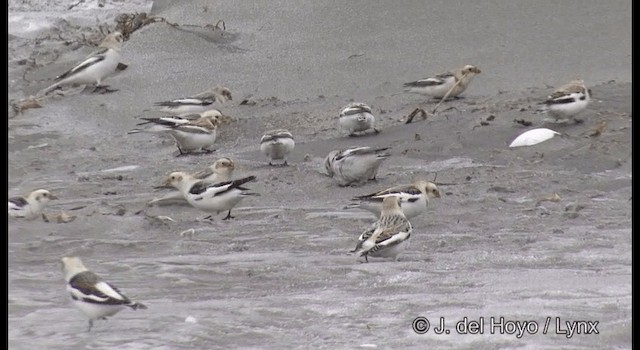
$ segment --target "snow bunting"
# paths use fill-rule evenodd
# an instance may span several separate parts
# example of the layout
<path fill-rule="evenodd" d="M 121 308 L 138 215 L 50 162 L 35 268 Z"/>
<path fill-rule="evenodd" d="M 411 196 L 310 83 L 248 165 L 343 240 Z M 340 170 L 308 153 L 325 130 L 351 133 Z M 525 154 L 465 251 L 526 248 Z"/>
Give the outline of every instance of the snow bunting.
<path fill-rule="evenodd" d="M 262 136 L 260 143 L 260 150 L 265 156 L 269 158 L 269 165 L 274 165 L 273 160 L 284 160 L 283 165 L 287 167 L 287 155 L 295 148 L 295 143 L 292 135 L 288 130 L 282 129 L 270 130 Z"/>
<path fill-rule="evenodd" d="M 404 84 L 406 91 L 434 97 L 435 98 L 442 98 L 455 86 L 449 95 L 450 98 L 456 97 L 465 91 L 471 81 L 476 75 L 481 73 L 481 70 L 472 65 L 465 65 L 465 66 L 456 70 L 443 73 L 432 77 L 410 82 Z"/>
<path fill-rule="evenodd" d="M 124 38 L 121 33 L 116 31 L 107 35 L 96 51 L 91 54 L 83 61 L 65 73 L 57 77 L 55 83 L 44 90 L 43 93 L 46 94 L 61 86 L 68 85 L 78 85 L 95 84 L 95 88 L 107 88 L 100 85 L 103 79 L 115 73 L 120 61 L 121 53 L 121 49 Z"/>
<path fill-rule="evenodd" d="M 114 286 L 104 281 L 97 275 L 86 268 L 78 257 L 63 257 L 61 260 L 63 264 L 63 268 L 67 285 L 66 289 L 74 306 L 89 318 L 89 331 L 91 330 L 94 320 L 101 319 L 114 315 L 126 307 L 129 307 L 134 310 L 148 308 L 144 305 L 130 300 L 124 295 Z"/>
<path fill-rule="evenodd" d="M 248 192 L 250 190 L 241 185 L 256 180 L 256 176 L 251 176 L 236 180 L 212 184 L 197 179 L 191 175 L 184 172 L 172 172 L 165 181 L 165 186 L 173 186 L 179 190 L 190 205 L 202 211 L 212 213 L 218 213 L 222 211 L 228 211 L 227 216 L 223 220 L 234 218 L 231 214 L 231 209 L 235 207 L 245 196 L 260 194 Z M 211 217 L 210 214 L 206 219 Z"/>
<path fill-rule="evenodd" d="M 172 127 L 187 124 L 203 117 L 210 119 L 212 123 L 220 125 L 230 123 L 231 118 L 223 114 L 220 110 L 214 109 L 210 109 L 201 113 L 187 114 L 180 116 L 176 115 L 159 117 L 147 117 L 139 118 L 145 121 L 135 124 L 139 126 L 151 124 L 145 128 L 137 128 L 130 131 L 127 133 L 131 134 L 143 132 L 156 133 L 163 133 L 168 131 Z"/>
<path fill-rule="evenodd" d="M 410 184 L 395 186 L 381 191 L 356 197 L 351 200 L 358 202 L 346 206 L 345 209 L 360 208 L 375 214 L 378 218 L 381 214 L 383 199 L 390 196 L 397 196 L 400 200 L 400 207 L 406 218 L 410 219 L 426 212 L 430 199 L 441 197 L 441 193 L 438 188 L 434 183 L 423 180 L 420 180 Z"/>
<path fill-rule="evenodd" d="M 357 257 L 364 256 L 368 263 L 368 256 L 377 257 L 392 258 L 397 261 L 398 257 L 404 250 L 409 239 L 412 229 L 412 225 L 403 213 L 400 207 L 400 198 L 396 196 L 388 196 L 383 199 L 381 215 L 378 221 L 360 235 L 358 239 L 358 243 L 352 253 L 355 253 Z"/>
<path fill-rule="evenodd" d="M 551 94 L 544 103 L 545 107 L 544 110 L 558 121 L 564 119 L 573 117 L 586 108 L 591 100 L 591 90 L 586 87 L 583 80 L 574 80 L 567 84 L 560 87 Z M 576 122 L 581 121 L 573 118 Z"/>
<path fill-rule="evenodd" d="M 341 109 L 339 116 L 339 124 L 341 128 L 346 130 L 349 132 L 349 136 L 355 136 L 357 132 L 363 132 L 372 128 L 375 133 L 379 133 L 379 130 L 374 127 L 375 119 L 372 113 L 371 107 L 363 103 L 351 103 Z"/>
<path fill-rule="evenodd" d="M 375 180 L 380 165 L 384 159 L 388 158 L 391 154 L 384 152 L 390 148 L 374 148 L 366 147 L 353 147 L 345 149 L 331 151 L 325 159 L 324 164 L 328 175 L 336 179 L 341 186 L 355 185 L 363 183 L 370 180 Z"/>
<path fill-rule="evenodd" d="M 217 160 L 210 166 L 205 169 L 195 173 L 192 176 L 196 179 L 212 184 L 230 181 L 233 172 L 235 168 L 235 164 L 232 159 L 224 157 Z M 162 197 L 152 200 L 147 204 L 152 205 L 163 205 L 179 203 L 186 203 L 186 199 L 180 191 L 174 191 Z"/>
<path fill-rule="evenodd" d="M 156 102 L 154 105 L 161 111 L 174 114 L 182 115 L 194 113 L 199 113 L 208 110 L 214 102 L 218 101 L 222 104 L 228 100 L 232 100 L 232 96 L 230 91 L 228 88 L 219 86 L 193 96 L 185 98 L 180 98 L 168 101 Z"/>
<path fill-rule="evenodd" d="M 32 192 L 26 197 L 19 196 L 17 197 L 12 197 L 8 199 L 8 215 L 17 218 L 24 218 L 28 220 L 32 220 L 43 215 L 43 209 L 50 200 L 58 198 L 52 194 L 47 190 L 43 189 L 39 189 Z"/>
<path fill-rule="evenodd" d="M 144 132 L 155 133 L 166 133 L 171 135 L 176 142 L 180 155 L 201 151 L 206 152 L 211 152 L 209 148 L 213 145 L 217 138 L 217 130 L 224 116 L 217 110 L 213 109 L 200 113 L 200 117 L 195 120 L 190 120 L 186 118 L 176 117 L 142 118 L 146 121 L 138 124 L 141 125 L 152 123 L 150 127 L 144 129 L 138 128 L 130 130 L 127 134 L 132 134 Z"/>

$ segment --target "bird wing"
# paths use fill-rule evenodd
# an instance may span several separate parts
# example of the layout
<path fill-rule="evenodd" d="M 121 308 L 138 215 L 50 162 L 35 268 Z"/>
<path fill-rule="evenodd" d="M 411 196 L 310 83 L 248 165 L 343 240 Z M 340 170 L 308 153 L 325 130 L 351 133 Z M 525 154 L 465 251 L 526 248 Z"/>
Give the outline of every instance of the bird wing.
<path fill-rule="evenodd" d="M 408 195 L 412 196 L 416 195 L 420 195 L 422 193 L 415 186 L 407 184 L 392 187 L 373 193 L 354 197 L 353 200 L 360 200 L 379 199 L 380 201 L 385 197 L 391 195 L 396 195 L 403 196 Z"/>
<path fill-rule="evenodd" d="M 205 179 L 214 174 L 214 173 L 213 169 L 209 168 L 206 168 L 194 174 L 193 175 L 194 178 L 201 180 Z"/>
<path fill-rule="evenodd" d="M 212 198 L 234 189 L 237 188 L 241 190 L 248 190 L 240 186 L 246 183 L 254 180 L 257 178 L 254 176 L 250 176 L 245 178 L 213 184 L 209 184 L 203 181 L 199 181 L 194 184 L 189 191 L 190 194 L 197 195 L 201 195 L 201 197 L 195 199 Z"/>
<path fill-rule="evenodd" d="M 130 304 L 130 300 L 121 293 L 118 289 L 106 282 L 100 280 L 100 278 L 95 274 L 89 271 L 84 271 L 74 276 L 68 283 L 68 289 L 72 297 L 86 302 L 93 303 L 113 305 Z"/>
<path fill-rule="evenodd" d="M 441 85 L 445 83 L 447 79 L 454 76 L 454 74 L 450 72 L 439 74 L 433 77 L 426 78 L 411 82 L 405 83 L 404 86 L 409 87 L 421 87 L 436 86 Z"/>
<path fill-rule="evenodd" d="M 99 54 L 97 55 L 91 56 L 82 62 L 66 72 L 56 78 L 55 81 L 60 81 L 72 75 L 82 71 L 95 64 L 102 61 L 106 58 L 105 54 Z"/>
<path fill-rule="evenodd" d="M 10 210 L 13 209 L 15 210 L 24 208 L 28 203 L 28 201 L 23 197 L 12 197 L 8 199 L 8 205 Z"/>
<path fill-rule="evenodd" d="M 373 148 L 364 146 L 366 147 L 357 147 L 348 149 L 338 154 L 335 158 L 335 160 L 339 160 L 343 158 L 351 156 L 364 155 L 377 154 L 380 152 L 390 149 L 390 147 L 382 148 Z M 382 156 L 387 154 L 379 154 Z"/>
<path fill-rule="evenodd" d="M 358 114 L 363 113 L 372 113 L 371 109 L 372 108 L 367 105 L 363 104 L 353 104 L 355 105 L 350 105 L 346 107 L 341 111 L 340 115 L 342 116 L 346 116 Z"/>
<path fill-rule="evenodd" d="M 177 131 L 183 132 L 189 134 L 211 134 L 211 129 L 191 124 L 184 124 L 180 125 L 172 126 L 171 129 Z"/>
<path fill-rule="evenodd" d="M 214 101 L 209 99 L 187 98 L 174 99 L 174 100 L 158 102 L 155 103 L 156 106 L 170 107 L 191 106 L 206 106 L 211 105 Z"/>
<path fill-rule="evenodd" d="M 185 124 L 189 122 L 189 119 L 177 116 L 172 116 L 168 117 L 162 117 L 144 118 L 146 117 L 140 118 L 146 121 L 135 125 L 142 125 L 152 123 L 165 126 L 173 126 Z"/>
<path fill-rule="evenodd" d="M 550 98 L 544 102 L 549 105 L 554 104 L 559 104 L 570 103 L 575 101 L 585 94 L 582 92 L 575 92 L 557 91 L 548 97 Z"/>

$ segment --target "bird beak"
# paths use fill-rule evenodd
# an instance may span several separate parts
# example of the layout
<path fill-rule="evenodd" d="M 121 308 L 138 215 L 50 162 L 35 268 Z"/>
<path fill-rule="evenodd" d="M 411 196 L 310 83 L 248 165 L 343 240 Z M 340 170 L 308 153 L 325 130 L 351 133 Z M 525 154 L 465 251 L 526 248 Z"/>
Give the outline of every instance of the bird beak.
<path fill-rule="evenodd" d="M 159 188 L 172 188 L 172 182 L 170 176 L 163 181 L 162 186 L 156 187 Z"/>
<path fill-rule="evenodd" d="M 477 68 L 476 68 L 472 70 L 471 71 L 477 74 L 480 74 L 481 72 L 481 70 Z"/>
<path fill-rule="evenodd" d="M 60 199 L 58 197 L 52 194 L 51 193 L 50 198 L 51 200 L 55 200 Z"/>
<path fill-rule="evenodd" d="M 221 124 L 230 124 L 234 119 L 232 117 L 223 114 L 221 118 L 220 117 Z"/>
<path fill-rule="evenodd" d="M 438 192 L 435 192 L 435 197 L 437 198 L 441 198 L 441 194 L 440 191 L 436 191 Z"/>

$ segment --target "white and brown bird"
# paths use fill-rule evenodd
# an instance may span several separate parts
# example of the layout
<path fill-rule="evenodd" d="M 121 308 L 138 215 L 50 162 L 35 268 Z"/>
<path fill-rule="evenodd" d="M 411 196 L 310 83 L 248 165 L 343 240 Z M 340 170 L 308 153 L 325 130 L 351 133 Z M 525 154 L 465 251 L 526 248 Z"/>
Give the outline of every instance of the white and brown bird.
<path fill-rule="evenodd" d="M 83 85 L 94 84 L 97 89 L 106 89 L 106 91 L 117 91 L 115 90 L 109 90 L 107 86 L 100 85 L 104 79 L 115 73 L 120 61 L 122 44 L 124 40 L 122 33 L 116 31 L 108 34 L 99 46 L 97 50 L 92 53 L 84 60 L 71 69 L 56 78 L 54 84 L 42 91 L 44 95 L 59 87 L 67 85 Z"/>
<path fill-rule="evenodd" d="M 165 133 L 171 135 L 174 139 L 180 155 L 201 152 L 207 153 L 213 151 L 211 149 L 217 138 L 217 131 L 219 126 L 227 121 L 228 117 L 224 116 L 218 109 L 212 109 L 200 113 L 200 118 L 193 120 L 193 119 L 178 117 L 167 117 L 141 118 L 146 121 L 136 124 L 141 125 L 152 124 L 145 128 L 136 128 L 129 131 L 128 134 L 145 133 Z"/>
<path fill-rule="evenodd" d="M 287 157 L 293 150 L 295 146 L 295 142 L 292 133 L 285 129 L 277 129 L 266 132 L 262 137 L 260 141 L 260 150 L 269 160 L 269 165 L 274 165 L 274 161 L 282 161 L 282 166 L 288 166 Z"/>
<path fill-rule="evenodd" d="M 212 184 L 230 181 L 235 167 L 235 162 L 230 158 L 224 157 L 215 161 L 213 164 L 206 168 L 191 175 L 196 179 L 211 184 Z M 160 205 L 181 204 L 188 203 L 183 195 L 180 191 L 173 191 L 159 198 L 154 199 L 148 202 L 148 205 Z"/>
<path fill-rule="evenodd" d="M 114 286 L 106 282 L 96 274 L 88 270 L 79 257 L 63 257 L 61 259 L 63 266 L 64 278 L 67 283 L 66 288 L 73 305 L 85 315 L 89 318 L 89 332 L 93 326 L 93 321 L 100 319 L 106 320 L 107 317 L 112 316 L 128 307 L 134 310 L 141 309 L 148 309 L 145 305 L 132 301 L 128 298 Z"/>
<path fill-rule="evenodd" d="M 32 220 L 43 216 L 43 210 L 50 200 L 59 199 L 49 191 L 44 189 L 40 189 L 33 191 L 26 196 L 19 196 L 8 198 L 8 216 L 16 218 L 23 218 L 28 220 Z"/>
<path fill-rule="evenodd" d="M 400 185 L 392 187 L 373 193 L 356 197 L 352 199 L 353 203 L 344 208 L 349 209 L 357 208 L 366 210 L 372 213 L 377 217 L 380 217 L 382 209 L 382 203 L 385 197 L 395 196 L 400 199 L 400 207 L 406 218 L 410 219 L 426 212 L 431 199 L 437 198 L 441 198 L 441 193 L 437 186 L 433 183 L 425 180 L 419 180 L 410 184 Z"/>
<path fill-rule="evenodd" d="M 331 151 L 325 158 L 324 165 L 328 175 L 336 180 L 340 186 L 360 185 L 370 180 L 375 180 L 380 166 L 383 161 L 392 155 L 386 152 L 389 148 L 374 148 L 365 146 L 363 147 L 353 147 Z"/>
<path fill-rule="evenodd" d="M 375 128 L 375 117 L 373 116 L 371 107 L 368 104 L 353 102 L 342 108 L 339 114 L 339 126 L 343 129 L 349 132 L 348 136 L 356 136 L 358 132 L 364 132 L 370 129 L 372 129 L 374 133 L 379 133 L 379 130 Z"/>
<path fill-rule="evenodd" d="M 575 80 L 558 88 L 550 95 L 546 99 L 543 110 L 553 117 L 555 121 L 565 120 L 572 117 L 577 123 L 582 121 L 574 117 L 586 108 L 589 104 L 591 100 L 591 90 L 586 87 L 583 80 Z"/>
<path fill-rule="evenodd" d="M 232 99 L 231 91 L 225 87 L 218 86 L 190 97 L 180 98 L 166 101 L 156 102 L 154 105 L 157 110 L 181 116 L 187 114 L 200 113 L 210 109 L 215 102 L 222 103 Z"/>
<path fill-rule="evenodd" d="M 351 251 L 358 257 L 365 256 L 365 259 L 368 263 L 368 256 L 376 257 L 391 258 L 397 261 L 400 255 L 404 250 L 409 240 L 412 230 L 412 225 L 405 216 L 400 207 L 400 198 L 396 196 L 388 196 L 383 199 L 381 215 L 378 221 L 360 235 L 355 249 Z"/>
<path fill-rule="evenodd" d="M 167 186 L 173 186 L 179 190 L 190 205 L 202 211 L 212 214 L 228 211 L 227 216 L 223 220 L 234 218 L 231 214 L 231 210 L 244 198 L 251 195 L 256 196 L 260 194 L 250 192 L 248 188 L 243 187 L 244 184 L 255 180 L 256 176 L 251 176 L 235 180 L 212 184 L 196 179 L 191 175 L 184 172 L 173 172 L 167 178 L 163 184 Z M 212 217 L 209 214 L 205 219 Z"/>
<path fill-rule="evenodd" d="M 432 77 L 422 79 L 404 84 L 405 91 L 430 96 L 434 98 L 442 98 L 449 93 L 448 98 L 452 98 L 457 97 L 466 90 L 471 81 L 476 75 L 481 73 L 480 69 L 472 65 L 465 65 L 464 67 L 436 75 Z"/>

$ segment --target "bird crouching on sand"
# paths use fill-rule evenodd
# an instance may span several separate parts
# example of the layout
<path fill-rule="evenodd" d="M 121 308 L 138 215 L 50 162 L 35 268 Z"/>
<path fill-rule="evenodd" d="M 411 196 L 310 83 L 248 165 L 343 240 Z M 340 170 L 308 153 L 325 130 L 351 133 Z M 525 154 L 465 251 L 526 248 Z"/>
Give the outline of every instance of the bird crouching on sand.
<path fill-rule="evenodd" d="M 325 158 L 324 163 L 325 169 L 328 175 L 336 179 L 340 186 L 359 185 L 371 180 L 375 180 L 380 166 L 383 161 L 392 155 L 386 152 L 390 148 L 374 148 L 365 146 L 363 147 L 353 147 L 345 149 L 331 151 Z"/>
<path fill-rule="evenodd" d="M 372 109 L 369 105 L 362 103 L 351 103 L 342 108 L 339 114 L 339 126 L 343 129 L 349 132 L 348 136 L 356 136 L 356 133 L 364 132 L 370 129 L 372 129 L 375 134 L 379 133 L 379 130 L 375 128 L 375 118 L 372 113 Z"/>
<path fill-rule="evenodd" d="M 295 147 L 295 143 L 292 133 L 285 129 L 277 129 L 266 132 L 262 137 L 260 143 L 260 150 L 269 160 L 269 165 L 274 165 L 274 161 L 283 161 L 282 166 L 288 166 L 287 157 Z"/>
<path fill-rule="evenodd" d="M 34 191 L 33 191 L 26 196 L 22 196 L 10 197 L 8 200 L 8 216 L 16 218 L 23 218 L 27 220 L 32 220 L 40 217 L 44 217 L 43 210 L 50 200 L 59 199 L 49 191 L 44 189 L 39 189 Z"/>
<path fill-rule="evenodd" d="M 583 80 L 574 80 L 556 89 L 543 103 L 542 111 L 546 111 L 548 115 L 552 116 L 554 122 L 564 122 L 571 118 L 578 124 L 583 121 L 574 117 L 584 110 L 590 104 L 592 95 L 591 90 L 586 87 Z"/>

